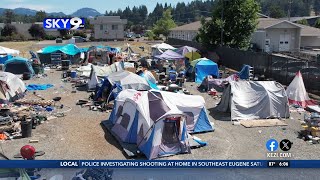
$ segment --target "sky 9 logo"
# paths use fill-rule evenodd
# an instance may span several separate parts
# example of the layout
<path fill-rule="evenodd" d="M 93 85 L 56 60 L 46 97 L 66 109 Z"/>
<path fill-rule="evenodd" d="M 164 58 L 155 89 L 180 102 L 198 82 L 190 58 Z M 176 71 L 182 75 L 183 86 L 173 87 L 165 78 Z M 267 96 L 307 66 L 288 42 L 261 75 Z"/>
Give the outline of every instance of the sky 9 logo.
<path fill-rule="evenodd" d="M 84 18 L 81 18 L 76 17 L 72 18 L 48 18 L 44 19 L 43 24 L 44 29 L 64 29 L 71 30 L 84 29 L 84 26 L 85 22 Z"/>

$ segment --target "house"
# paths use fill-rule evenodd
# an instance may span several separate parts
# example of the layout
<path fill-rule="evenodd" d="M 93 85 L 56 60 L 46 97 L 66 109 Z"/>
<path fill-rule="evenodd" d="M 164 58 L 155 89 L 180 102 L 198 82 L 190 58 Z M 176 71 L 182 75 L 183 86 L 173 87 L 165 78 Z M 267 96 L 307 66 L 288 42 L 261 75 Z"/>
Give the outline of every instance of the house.
<path fill-rule="evenodd" d="M 91 20 L 90 19 L 90 23 L 94 25 L 94 33 L 93 35 L 94 39 L 99 40 L 123 40 L 125 35 L 124 30 L 126 23 L 127 25 L 127 20 L 125 19 L 121 19 L 120 16 L 99 16 L 95 18 Z"/>
<path fill-rule="evenodd" d="M 258 26 L 256 31 L 252 34 L 251 43 L 256 45 L 260 50 L 267 52 L 298 52 L 302 48 L 308 47 L 309 48 L 320 47 L 320 29 L 315 28 L 308 26 L 298 24 L 290 21 L 271 18 L 261 15 L 258 21 Z M 187 41 L 193 41 L 197 34 L 201 25 L 201 21 L 195 22 L 177 27 L 170 30 L 169 38 L 173 40 L 175 39 Z"/>
<path fill-rule="evenodd" d="M 263 51 L 270 52 L 290 52 L 299 51 L 300 47 L 301 39 L 300 40 L 302 26 L 285 20 L 281 20 L 270 18 L 259 18 L 258 26 L 256 31 L 252 35 L 251 43 L 256 44 L 258 48 Z"/>
<path fill-rule="evenodd" d="M 170 31 L 169 38 L 178 39 L 188 41 L 193 41 L 197 35 L 198 31 L 201 26 L 201 21 L 197 21 L 192 23 L 191 23 L 180 26 L 179 26 L 175 28 L 170 29 Z M 268 18 L 268 16 L 258 13 L 259 17 L 262 18 Z M 206 18 L 206 20 L 210 20 L 210 18 Z"/>
<path fill-rule="evenodd" d="M 300 51 L 300 48 L 320 47 L 320 29 L 304 25 L 293 23 L 291 21 L 269 18 L 260 18 L 256 32 L 252 36 L 251 42 L 257 45 L 262 51 L 270 52 L 278 52 L 289 51 L 291 52 Z"/>

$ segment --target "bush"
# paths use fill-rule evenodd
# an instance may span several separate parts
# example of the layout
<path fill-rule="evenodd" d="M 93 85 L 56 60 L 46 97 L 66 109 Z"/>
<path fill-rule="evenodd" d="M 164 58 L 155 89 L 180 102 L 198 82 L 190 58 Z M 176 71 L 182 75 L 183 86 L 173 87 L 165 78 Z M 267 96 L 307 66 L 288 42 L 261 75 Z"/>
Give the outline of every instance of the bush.
<path fill-rule="evenodd" d="M 81 31 L 77 31 L 72 35 L 75 36 L 79 36 L 83 38 L 87 38 L 87 36 L 85 32 Z"/>
<path fill-rule="evenodd" d="M 91 41 L 95 41 L 95 39 L 92 35 L 89 39 Z"/>
<path fill-rule="evenodd" d="M 72 36 L 72 35 L 67 35 L 62 38 L 67 40 L 73 37 Z"/>
<path fill-rule="evenodd" d="M 49 35 L 45 35 L 44 39 L 47 40 L 55 40 L 57 38 L 55 36 Z"/>

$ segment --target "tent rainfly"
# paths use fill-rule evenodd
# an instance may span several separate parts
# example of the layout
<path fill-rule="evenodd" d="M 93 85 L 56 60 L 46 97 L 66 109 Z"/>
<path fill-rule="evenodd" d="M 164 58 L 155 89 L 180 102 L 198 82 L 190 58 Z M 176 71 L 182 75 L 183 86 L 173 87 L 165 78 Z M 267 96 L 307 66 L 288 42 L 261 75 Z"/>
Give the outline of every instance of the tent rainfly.
<path fill-rule="evenodd" d="M 291 115 L 289 113 L 288 98 L 286 92 L 281 84 L 274 81 L 231 81 L 228 87 L 224 91 L 220 102 L 218 106 L 217 105 L 217 110 L 224 112 L 231 112 L 231 120 L 238 120 L 261 119 L 272 118 L 276 117 L 287 118 Z"/>
<path fill-rule="evenodd" d="M 171 50 L 168 50 L 163 53 L 163 54 L 156 56 L 155 57 L 162 60 L 178 60 L 186 58 L 182 55 L 178 53 Z"/>
<path fill-rule="evenodd" d="M 160 55 L 166 51 L 167 50 L 173 50 L 177 48 L 174 48 L 174 47 L 170 45 L 165 43 L 160 43 L 162 44 L 156 44 L 152 46 L 151 47 L 152 50 L 151 55 L 154 56 Z"/>
<path fill-rule="evenodd" d="M 213 129 L 208 119 L 205 119 L 202 111 L 204 100 L 199 97 L 191 98 L 189 103 L 185 104 L 181 103 L 183 101 L 189 99 L 184 97 L 177 97 L 177 93 L 170 93 L 173 95 L 158 91 L 136 91 L 131 89 L 122 91 L 117 97 L 114 107 L 109 119 L 114 125 L 112 129 L 113 132 L 118 135 L 123 142 L 137 144 L 139 150 L 146 155 L 147 159 L 153 159 L 164 156 L 182 153 L 190 153 L 190 147 L 188 141 L 188 131 L 192 131 L 192 129 L 203 128 Z M 177 103 L 173 100 L 181 98 Z M 193 107 L 191 102 L 194 102 Z M 188 117 L 193 117 L 188 119 Z"/>
<path fill-rule="evenodd" d="M 0 85 L 1 83 L 0 90 L 0 103 L 3 104 L 14 101 L 23 97 L 26 90 L 26 88 L 24 82 L 17 76 L 11 73 L 7 72 L 0 72 Z"/>
<path fill-rule="evenodd" d="M 288 96 L 289 102 L 291 104 L 296 104 L 301 106 L 304 108 L 309 105 L 315 105 L 316 103 L 312 100 L 310 99 L 306 90 L 305 87 L 302 75 L 301 75 L 300 71 L 298 72 L 297 72 L 295 77 L 288 87 L 286 91 Z"/>

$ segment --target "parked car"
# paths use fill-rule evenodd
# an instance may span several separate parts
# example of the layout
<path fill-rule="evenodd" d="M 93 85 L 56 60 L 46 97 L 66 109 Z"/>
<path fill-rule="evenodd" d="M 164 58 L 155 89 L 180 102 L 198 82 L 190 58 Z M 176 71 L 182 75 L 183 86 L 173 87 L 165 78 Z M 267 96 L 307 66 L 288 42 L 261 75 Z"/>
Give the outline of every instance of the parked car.
<path fill-rule="evenodd" d="M 63 43 L 63 42 L 62 38 L 56 38 L 55 42 L 56 40 L 56 43 Z"/>
<path fill-rule="evenodd" d="M 135 37 L 137 38 L 141 38 L 142 37 L 141 34 L 136 34 Z"/>

